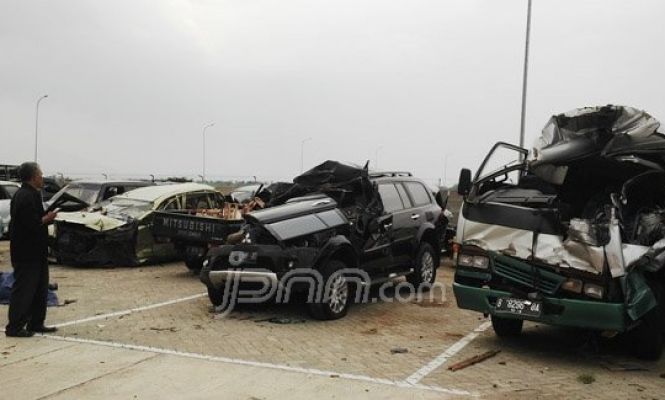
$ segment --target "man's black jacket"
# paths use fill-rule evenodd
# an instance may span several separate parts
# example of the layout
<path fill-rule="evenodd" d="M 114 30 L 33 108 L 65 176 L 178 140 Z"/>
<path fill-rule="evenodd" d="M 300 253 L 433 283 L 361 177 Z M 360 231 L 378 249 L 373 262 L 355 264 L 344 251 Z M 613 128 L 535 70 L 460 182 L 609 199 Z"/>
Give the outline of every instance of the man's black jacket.
<path fill-rule="evenodd" d="M 41 220 L 45 213 L 40 192 L 25 182 L 21 188 L 17 191 L 12 199 L 10 207 L 10 252 L 12 263 L 41 262 L 45 262 L 48 254 L 48 230 L 47 225 L 42 224 Z"/>

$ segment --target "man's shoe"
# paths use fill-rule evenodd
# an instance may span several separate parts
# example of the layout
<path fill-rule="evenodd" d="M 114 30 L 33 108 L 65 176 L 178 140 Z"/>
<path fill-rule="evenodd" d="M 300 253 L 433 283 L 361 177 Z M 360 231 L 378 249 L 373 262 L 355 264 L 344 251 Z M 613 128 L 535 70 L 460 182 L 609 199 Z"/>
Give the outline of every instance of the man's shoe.
<path fill-rule="evenodd" d="M 7 337 L 13 337 L 26 338 L 31 337 L 35 334 L 33 333 L 35 332 L 24 329 L 20 329 L 22 330 L 14 331 L 6 331 L 5 333 Z"/>
<path fill-rule="evenodd" d="M 31 328 L 30 329 L 29 327 L 30 331 L 37 333 L 53 333 L 57 331 L 58 330 L 56 327 L 42 326 L 41 327 Z"/>

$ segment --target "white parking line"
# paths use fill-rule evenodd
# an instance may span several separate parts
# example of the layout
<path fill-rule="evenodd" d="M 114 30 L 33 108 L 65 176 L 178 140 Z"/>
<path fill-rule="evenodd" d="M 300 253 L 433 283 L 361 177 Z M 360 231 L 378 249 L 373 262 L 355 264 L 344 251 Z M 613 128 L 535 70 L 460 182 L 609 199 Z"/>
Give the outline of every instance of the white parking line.
<path fill-rule="evenodd" d="M 154 304 L 110 313 L 97 315 L 95 316 L 77 320 L 55 324 L 52 326 L 59 327 L 64 327 L 88 322 L 126 315 L 136 312 L 144 311 L 161 307 L 175 304 L 195 299 L 206 296 L 207 292 L 185 297 Z"/>
<path fill-rule="evenodd" d="M 487 321 L 478 326 L 478 327 L 447 349 L 429 363 L 404 380 L 411 385 L 416 385 L 426 376 L 441 366 L 475 339 L 481 333 L 488 329 L 491 325 L 491 322 Z"/>
<path fill-rule="evenodd" d="M 218 362 L 230 364 L 272 369 L 321 376 L 334 377 L 351 380 L 398 387 L 426 390 L 452 395 L 473 396 L 478 395 L 464 390 L 443 388 L 436 386 L 423 385 L 417 383 L 413 384 L 403 381 L 395 381 L 387 379 L 373 378 L 368 376 L 336 372 L 310 368 L 302 368 L 285 365 L 245 360 L 240 359 L 185 352 L 174 350 L 104 341 L 49 335 L 39 335 L 46 338 L 63 341 L 139 351 Z"/>

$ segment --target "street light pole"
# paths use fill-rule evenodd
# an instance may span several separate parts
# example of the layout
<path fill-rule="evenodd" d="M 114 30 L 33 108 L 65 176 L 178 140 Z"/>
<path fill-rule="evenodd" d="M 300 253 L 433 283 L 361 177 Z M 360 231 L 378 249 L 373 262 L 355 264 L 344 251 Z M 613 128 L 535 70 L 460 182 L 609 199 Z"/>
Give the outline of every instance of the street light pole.
<path fill-rule="evenodd" d="M 203 153 L 203 161 L 202 178 L 202 182 L 205 182 L 206 162 L 206 148 L 205 137 L 206 129 L 210 127 L 214 126 L 214 122 L 208 124 L 204 126 L 202 131 L 203 141 L 203 149 L 202 147 Z"/>
<path fill-rule="evenodd" d="M 37 162 L 38 146 L 38 130 L 39 112 L 39 108 L 40 102 L 44 99 L 48 97 L 47 93 L 38 99 L 36 105 L 35 129 L 35 140 L 34 157 L 34 161 Z"/>
<path fill-rule="evenodd" d="M 524 148 L 525 130 L 526 101 L 527 91 L 528 65 L 530 37 L 531 20 L 532 0 L 528 0 L 527 13 L 527 21 L 526 32 L 525 49 L 522 94 L 521 117 L 520 135 L 519 146 Z"/>
<path fill-rule="evenodd" d="M 313 138 L 309 137 L 307 138 L 302 140 L 301 143 L 301 153 L 300 172 L 302 173 L 304 170 L 304 144 Z"/>
<path fill-rule="evenodd" d="M 375 164 L 374 169 L 378 171 L 379 166 L 378 159 L 379 151 L 383 148 L 382 144 L 381 146 L 378 146 L 375 150 Z"/>

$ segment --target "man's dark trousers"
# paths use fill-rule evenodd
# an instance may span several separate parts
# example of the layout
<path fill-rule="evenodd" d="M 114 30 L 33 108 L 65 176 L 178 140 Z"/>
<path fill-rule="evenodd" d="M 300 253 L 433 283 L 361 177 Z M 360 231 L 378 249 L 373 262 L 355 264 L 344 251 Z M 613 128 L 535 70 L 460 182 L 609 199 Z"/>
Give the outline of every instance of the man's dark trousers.
<path fill-rule="evenodd" d="M 43 326 L 45 321 L 47 301 L 49 277 L 48 263 L 44 259 L 44 262 L 24 262 L 14 263 L 14 267 L 15 283 L 12 289 L 8 316 L 10 321 L 5 329 L 9 332 L 16 332 L 26 326 L 29 331 Z"/>

